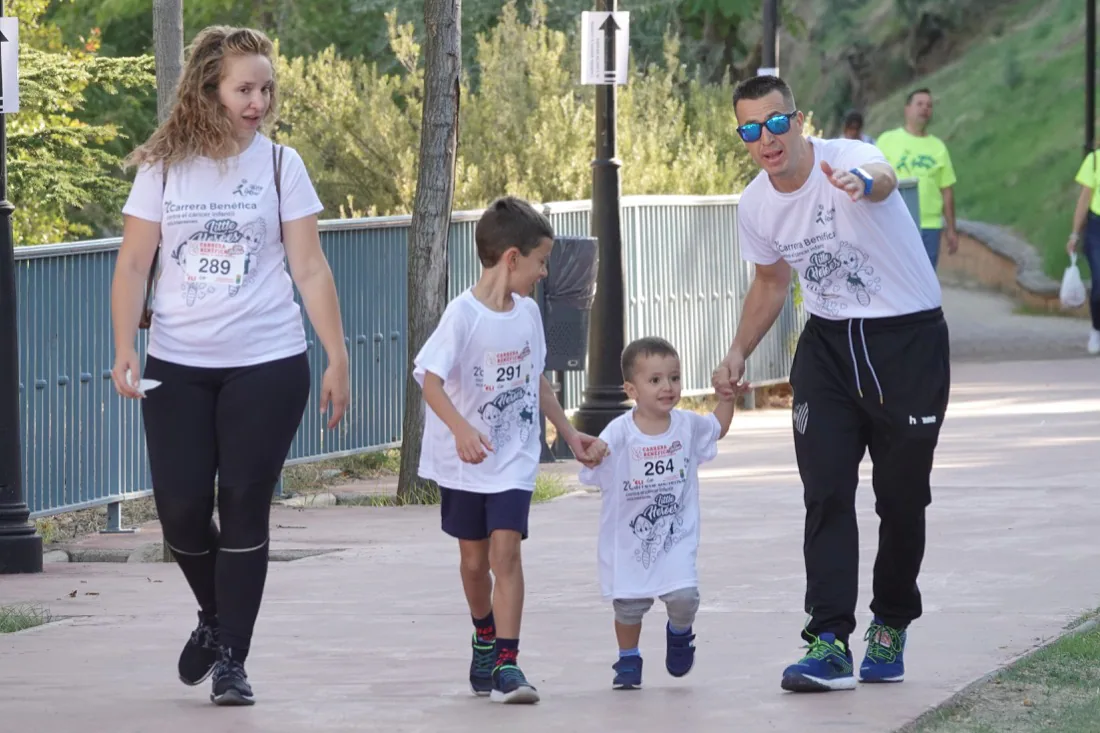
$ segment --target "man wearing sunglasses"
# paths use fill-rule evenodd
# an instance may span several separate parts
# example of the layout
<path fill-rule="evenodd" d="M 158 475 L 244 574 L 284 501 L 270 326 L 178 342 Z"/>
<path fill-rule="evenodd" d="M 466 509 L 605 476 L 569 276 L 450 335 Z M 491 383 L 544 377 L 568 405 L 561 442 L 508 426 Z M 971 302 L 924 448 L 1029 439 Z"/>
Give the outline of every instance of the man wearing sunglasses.
<path fill-rule="evenodd" d="M 868 449 L 873 461 L 873 486 L 880 526 L 866 653 L 859 671 L 862 682 L 900 682 L 904 676 L 903 654 L 908 625 L 922 614 L 917 581 L 925 546 L 925 508 L 931 502 L 930 473 L 950 387 L 948 331 L 941 308 L 941 291 L 917 227 L 898 191 L 894 170 L 875 146 L 859 140 L 804 137 L 804 119 L 787 84 L 773 76 L 759 76 L 739 83 L 733 98 L 739 134 L 761 171 L 742 193 L 738 209 L 738 239 L 742 256 L 756 267 L 729 352 L 712 376 L 715 391 L 726 396 L 751 389 L 744 381 L 745 362 L 776 320 L 789 294 L 792 269 L 796 271 L 809 317 L 791 365 L 793 438 L 806 509 L 803 546 L 806 571 L 805 611 L 811 616 L 801 634 L 810 646 L 804 658 L 784 669 L 781 688 L 797 692 L 856 688 L 849 638 L 856 630 L 859 549 L 855 499 L 860 462 Z"/>

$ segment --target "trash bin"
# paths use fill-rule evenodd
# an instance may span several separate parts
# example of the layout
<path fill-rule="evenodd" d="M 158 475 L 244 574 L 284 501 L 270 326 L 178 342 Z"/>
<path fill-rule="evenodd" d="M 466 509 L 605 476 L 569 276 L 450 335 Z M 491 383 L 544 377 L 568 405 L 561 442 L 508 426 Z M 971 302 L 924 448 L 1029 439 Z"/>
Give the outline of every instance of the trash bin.
<path fill-rule="evenodd" d="M 547 351 L 546 369 L 557 371 L 579 371 L 585 369 L 587 351 L 590 314 L 595 295 L 598 259 L 597 254 L 597 239 L 590 237 L 558 237 L 548 263 L 548 275 L 543 284 L 543 314 Z"/>
<path fill-rule="evenodd" d="M 555 372 L 554 384 L 559 402 L 565 404 L 564 373 L 568 371 L 582 371 L 586 368 L 590 315 L 595 296 L 598 265 L 597 239 L 593 237 L 563 237 L 556 238 L 547 267 L 548 275 L 540 284 L 538 300 L 542 314 L 547 351 L 546 370 Z M 545 421 L 544 417 L 542 461 L 553 462 L 555 458 L 572 458 L 571 453 L 562 440 L 556 440 L 552 450 L 545 442 Z"/>

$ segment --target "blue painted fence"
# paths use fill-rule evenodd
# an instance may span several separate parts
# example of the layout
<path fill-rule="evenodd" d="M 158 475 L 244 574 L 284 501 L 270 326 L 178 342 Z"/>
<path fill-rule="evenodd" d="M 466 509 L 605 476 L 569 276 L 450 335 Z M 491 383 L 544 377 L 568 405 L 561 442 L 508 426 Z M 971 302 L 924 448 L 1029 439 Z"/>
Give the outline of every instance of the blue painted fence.
<path fill-rule="evenodd" d="M 25 247 L 16 250 L 21 385 L 20 389 L 24 488 L 33 517 L 109 504 L 109 523 L 117 527 L 120 502 L 152 493 L 138 403 L 117 397 L 108 374 L 114 359 L 110 318 L 110 287 L 119 238 L 65 244 Z M 667 337 L 678 347 L 684 360 L 684 394 L 701 394 L 710 391 L 709 373 L 728 347 L 751 277 L 751 266 L 741 260 L 736 234 L 737 196 L 713 197 L 624 197 L 622 207 L 628 339 L 651 333 Z M 326 431 L 317 402 L 325 356 L 307 319 L 306 326 L 314 378 L 312 397 L 289 455 L 288 465 L 396 447 L 400 444 L 407 362 L 406 321 L 406 246 L 409 216 L 322 221 L 321 243 L 335 273 L 350 356 L 352 405 L 338 430 Z M 805 315 L 789 298 L 776 324 L 750 360 L 747 377 L 757 385 L 784 381 Z M 472 232 L 480 211 L 454 213 L 449 237 L 450 297 L 473 284 L 479 272 Z M 549 204 L 544 207 L 559 236 L 589 236 L 590 201 Z M 567 410 L 577 407 L 584 385 L 583 373 L 568 373 L 563 394 Z M 902 190 L 913 207 L 915 188 Z M 144 333 L 139 338 L 139 355 L 144 357 Z"/>

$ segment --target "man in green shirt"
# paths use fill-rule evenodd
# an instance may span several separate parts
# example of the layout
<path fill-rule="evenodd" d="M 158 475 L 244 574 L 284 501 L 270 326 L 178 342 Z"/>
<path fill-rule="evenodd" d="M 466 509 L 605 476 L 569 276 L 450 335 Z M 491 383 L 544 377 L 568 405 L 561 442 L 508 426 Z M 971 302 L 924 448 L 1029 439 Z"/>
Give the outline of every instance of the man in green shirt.
<path fill-rule="evenodd" d="M 948 151 L 942 140 L 926 131 L 932 117 L 933 103 L 930 90 L 923 88 L 910 93 L 905 106 L 905 126 L 883 132 L 876 144 L 893 166 L 899 178 L 914 177 L 918 179 L 921 235 L 933 266 L 937 266 L 941 237 L 949 253 L 954 254 L 958 248 L 953 191 L 956 178 Z"/>

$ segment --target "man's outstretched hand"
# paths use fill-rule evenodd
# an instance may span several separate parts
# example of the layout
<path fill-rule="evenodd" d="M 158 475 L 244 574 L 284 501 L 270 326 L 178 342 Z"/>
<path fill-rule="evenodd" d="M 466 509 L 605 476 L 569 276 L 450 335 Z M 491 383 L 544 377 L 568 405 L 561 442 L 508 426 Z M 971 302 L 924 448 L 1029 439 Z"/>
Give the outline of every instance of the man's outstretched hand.
<path fill-rule="evenodd" d="M 820 168 L 829 180 L 831 184 L 847 193 L 853 202 L 857 201 L 863 197 L 864 193 L 865 183 L 860 177 L 849 171 L 835 171 L 828 162 L 822 160 Z"/>

